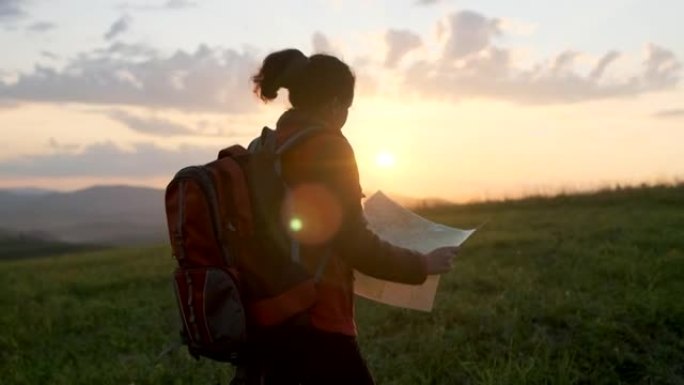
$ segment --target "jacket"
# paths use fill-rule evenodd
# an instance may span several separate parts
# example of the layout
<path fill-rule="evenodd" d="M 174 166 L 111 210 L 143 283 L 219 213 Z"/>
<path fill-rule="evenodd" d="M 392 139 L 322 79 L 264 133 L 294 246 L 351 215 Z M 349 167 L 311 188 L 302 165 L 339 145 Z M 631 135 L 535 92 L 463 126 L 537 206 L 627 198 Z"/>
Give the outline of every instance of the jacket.
<path fill-rule="evenodd" d="M 282 175 L 290 192 L 285 206 L 289 211 L 290 218 L 284 218 L 289 224 L 294 237 L 301 242 L 301 262 L 313 273 L 322 268 L 320 280 L 317 285 L 317 301 L 308 311 L 309 322 L 315 329 L 355 336 L 353 273 L 354 269 L 372 277 L 408 284 L 422 284 L 426 278 L 426 264 L 424 255 L 410 250 L 394 246 L 381 240 L 367 228 L 361 204 L 363 195 L 359 181 L 359 173 L 351 145 L 338 129 L 324 127 L 328 132 L 313 135 L 285 154 L 282 160 Z M 285 112 L 278 121 L 276 129 L 277 141 L 281 143 L 298 131 L 320 122 L 294 108 Z"/>

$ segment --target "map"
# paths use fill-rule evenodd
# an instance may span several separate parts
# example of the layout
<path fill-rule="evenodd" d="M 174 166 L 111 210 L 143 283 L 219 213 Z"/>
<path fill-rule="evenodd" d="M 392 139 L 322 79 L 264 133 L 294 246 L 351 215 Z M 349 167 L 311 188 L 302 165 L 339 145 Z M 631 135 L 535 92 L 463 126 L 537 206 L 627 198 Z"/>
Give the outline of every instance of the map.
<path fill-rule="evenodd" d="M 394 245 L 414 250 L 423 253 L 427 253 L 437 248 L 447 246 L 458 246 L 474 233 L 476 229 L 464 230 L 450 227 L 432 222 L 408 210 L 378 191 L 364 202 L 364 212 L 370 229 L 376 233 L 382 239 Z M 421 285 L 410 285 L 380 280 L 355 271 L 355 294 L 378 302 L 394 306 L 428 312 L 432 310 L 440 278 L 440 275 L 432 275 Z"/>

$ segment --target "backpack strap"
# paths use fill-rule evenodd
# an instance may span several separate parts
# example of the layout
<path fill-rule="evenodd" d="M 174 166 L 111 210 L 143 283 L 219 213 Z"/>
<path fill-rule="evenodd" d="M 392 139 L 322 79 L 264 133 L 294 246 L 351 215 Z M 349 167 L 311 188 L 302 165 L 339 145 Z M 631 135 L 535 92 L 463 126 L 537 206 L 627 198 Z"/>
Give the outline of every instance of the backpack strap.
<path fill-rule="evenodd" d="M 308 138 L 312 136 L 318 132 L 323 132 L 324 128 L 319 125 L 312 125 L 308 127 L 300 130 L 296 132 L 288 138 L 276 149 L 276 155 L 281 156 L 286 152 L 299 143 Z"/>
<path fill-rule="evenodd" d="M 327 132 L 322 125 L 312 125 L 296 132 L 285 140 L 279 147 L 276 143 L 276 132 L 268 127 L 264 127 L 260 136 L 251 142 L 248 148 L 249 152 L 259 151 L 264 148 L 273 152 L 275 156 L 274 163 L 275 172 L 282 178 L 282 156 L 287 152 L 305 140 L 317 134 Z M 322 256 L 314 276 L 314 281 L 319 282 L 332 253 L 331 247 L 327 247 Z M 300 243 L 294 239 L 290 238 L 290 255 L 293 262 L 299 263 L 301 259 Z"/>

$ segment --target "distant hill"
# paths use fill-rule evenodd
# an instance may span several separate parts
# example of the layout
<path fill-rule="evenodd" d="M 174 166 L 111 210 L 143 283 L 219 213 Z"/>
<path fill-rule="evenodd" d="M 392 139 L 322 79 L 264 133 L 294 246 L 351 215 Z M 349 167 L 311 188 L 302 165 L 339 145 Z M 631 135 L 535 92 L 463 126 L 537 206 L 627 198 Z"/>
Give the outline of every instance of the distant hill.
<path fill-rule="evenodd" d="M 69 193 L 50 192 L 43 194 L 0 191 L 0 228 L 21 232 L 41 232 L 56 241 L 74 243 L 90 243 L 108 245 L 154 244 L 166 241 L 163 190 L 149 188 L 126 186 L 97 186 Z"/>
<path fill-rule="evenodd" d="M 139 245 L 165 243 L 167 239 L 163 196 L 165 192 L 161 189 L 127 186 L 96 186 L 89 188 L 67 193 L 31 188 L 0 190 L 0 228 L 27 234 L 40 234 L 39 238 L 57 242 L 109 245 Z M 450 203 L 448 201 L 433 199 L 418 199 L 390 194 L 391 197 L 404 206 L 412 208 L 422 208 Z"/>
<path fill-rule="evenodd" d="M 438 198 L 417 198 L 401 195 L 390 193 L 388 193 L 387 196 L 394 201 L 398 203 L 402 206 L 411 209 L 418 209 L 439 206 L 451 205 L 455 203 L 444 199 Z"/>
<path fill-rule="evenodd" d="M 6 192 L 11 193 L 16 195 L 33 196 L 46 195 L 51 193 L 55 193 L 57 191 L 45 189 L 32 187 L 23 187 L 21 188 L 14 188 L 0 189 L 0 192 Z"/>
<path fill-rule="evenodd" d="M 0 260 L 18 259 L 71 253 L 98 249 L 102 248 L 101 246 L 86 244 L 75 244 L 62 242 L 51 239 L 44 233 L 28 233 L 16 232 L 4 229 L 0 229 Z"/>

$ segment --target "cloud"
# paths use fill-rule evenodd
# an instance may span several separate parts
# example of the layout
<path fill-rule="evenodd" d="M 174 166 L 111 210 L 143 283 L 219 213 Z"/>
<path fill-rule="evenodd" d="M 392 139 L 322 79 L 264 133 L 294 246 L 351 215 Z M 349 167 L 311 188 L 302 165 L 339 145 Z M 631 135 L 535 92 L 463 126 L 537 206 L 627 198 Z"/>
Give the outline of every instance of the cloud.
<path fill-rule="evenodd" d="M 60 59 L 60 56 L 55 53 L 51 51 L 44 50 L 40 52 L 41 57 L 43 57 L 52 60 L 56 60 Z"/>
<path fill-rule="evenodd" d="M 385 41 L 388 47 L 387 55 L 385 61 L 385 66 L 389 67 L 393 67 L 409 52 L 421 46 L 422 42 L 419 36 L 412 32 L 407 30 L 388 30 L 385 36 Z"/>
<path fill-rule="evenodd" d="M 121 110 L 113 110 L 106 113 L 110 118 L 127 126 L 132 130 L 145 134 L 156 136 L 165 137 L 189 135 L 193 135 L 197 134 L 194 130 L 188 127 L 171 121 L 167 119 L 159 118 L 141 118 Z"/>
<path fill-rule="evenodd" d="M 151 143 L 138 143 L 133 145 L 131 149 L 125 149 L 111 142 L 103 142 L 89 145 L 79 152 L 67 151 L 59 151 L 55 153 L 23 157 L 0 161 L 0 177 L 22 177 L 26 178 L 41 177 L 130 177 L 137 178 L 141 177 L 172 176 L 177 170 L 190 164 L 201 164 L 213 159 L 216 155 L 218 148 L 186 145 L 176 149 L 166 149 Z"/>
<path fill-rule="evenodd" d="M 667 109 L 659 111 L 653 114 L 654 117 L 661 119 L 663 119 L 684 118 L 684 108 L 677 108 L 673 109 Z"/>
<path fill-rule="evenodd" d="M 193 1 L 183 0 L 168 0 L 163 6 L 164 8 L 169 9 L 180 9 L 196 7 L 199 5 L 197 3 Z"/>
<path fill-rule="evenodd" d="M 133 131 L 151 136 L 162 137 L 192 136 L 197 137 L 219 137 L 223 138 L 232 137 L 243 137 L 252 136 L 254 132 L 243 132 L 232 130 L 226 127 L 226 123 L 231 126 L 244 126 L 245 122 L 240 123 L 220 121 L 201 119 L 193 125 L 182 124 L 167 118 L 160 117 L 155 114 L 143 117 L 120 109 L 111 109 L 113 110 L 101 111 L 94 110 L 97 113 L 103 113 L 111 119 L 126 126 Z"/>
<path fill-rule="evenodd" d="M 0 100 L 0 110 L 5 109 L 11 109 L 18 108 L 20 105 L 21 104 L 16 101 L 10 100 Z"/>
<path fill-rule="evenodd" d="M 569 103 L 606 98 L 630 96 L 673 88 L 677 85 L 680 76 L 681 64 L 671 50 L 652 44 L 647 46 L 641 69 L 627 77 L 606 79 L 611 66 L 620 56 L 619 52 L 611 50 L 600 57 L 588 73 L 578 71 L 576 64 L 577 58 L 587 56 L 580 52 L 568 50 L 562 52 L 552 59 L 538 62 L 526 69 L 514 62 L 512 50 L 495 45 L 494 40 L 503 33 L 500 27 L 500 19 L 490 18 L 471 11 L 461 11 L 450 15 L 442 25 L 443 54 L 437 59 L 414 62 L 403 74 L 405 87 L 422 95 L 450 99 L 481 97 L 502 99 L 522 103 L 542 104 L 555 103 Z"/>
<path fill-rule="evenodd" d="M 594 68 L 589 75 L 591 79 L 598 80 L 602 77 L 604 73 L 608 66 L 620 57 L 620 53 L 616 51 L 609 51 L 600 59 Z"/>
<path fill-rule="evenodd" d="M 104 35 L 105 40 L 111 40 L 121 34 L 125 32 L 129 29 L 132 22 L 132 18 L 128 15 L 124 15 L 115 21 Z"/>
<path fill-rule="evenodd" d="M 330 42 L 326 36 L 322 33 L 317 31 L 313 34 L 312 39 L 312 45 L 314 53 L 327 53 L 329 54 L 335 52 Z"/>
<path fill-rule="evenodd" d="M 229 49 L 210 48 L 203 45 L 191 53 L 180 50 L 170 55 L 165 55 L 147 46 L 115 43 L 108 47 L 80 54 L 66 63 L 63 69 L 59 70 L 38 66 L 30 73 L 20 74 L 14 82 L 0 82 L 0 99 L 11 99 L 21 101 L 52 102 L 73 102 L 89 104 L 127 105 L 158 108 L 168 108 L 189 111 L 209 111 L 227 113 L 241 113 L 254 111 L 258 106 L 252 94 L 249 80 L 259 63 L 252 53 L 242 53 Z"/>
<path fill-rule="evenodd" d="M 58 142 L 54 137 L 50 137 L 48 141 L 48 147 L 54 151 L 57 152 L 68 153 L 76 151 L 80 146 L 78 144 L 70 143 L 64 143 Z"/>
<path fill-rule="evenodd" d="M 126 59 L 152 59 L 158 56 L 159 52 L 154 48 L 148 45 L 137 43 L 132 44 L 117 41 L 112 43 L 107 48 L 100 48 L 93 51 L 98 55 L 109 55 Z"/>
<path fill-rule="evenodd" d="M 26 30 L 30 32 L 43 33 L 44 33 L 57 28 L 57 24 L 51 22 L 43 21 L 39 21 L 41 22 L 36 22 L 26 27 Z"/>
<path fill-rule="evenodd" d="M 673 52 L 653 44 L 647 45 L 647 57 L 644 63 L 645 71 L 643 76 L 645 81 L 658 87 L 669 88 L 678 81 L 679 72 L 683 66 L 677 59 Z"/>
<path fill-rule="evenodd" d="M 459 59 L 464 57 L 469 54 L 480 51 L 489 46 L 493 38 L 501 34 L 499 26 L 500 22 L 498 19 L 489 19 L 477 13 L 470 11 L 461 11 L 452 14 L 448 17 L 446 22 L 449 33 L 448 39 L 444 48 L 444 59 L 448 60 Z"/>
<path fill-rule="evenodd" d="M 0 0 L 0 21 L 9 20 L 14 20 L 25 16 L 27 14 L 23 8 L 24 0 Z"/>
<path fill-rule="evenodd" d="M 197 1 L 183 0 L 167 0 L 166 2 L 150 5 L 151 4 L 143 5 L 131 4 L 127 2 L 119 4 L 118 8 L 121 10 L 146 11 L 178 10 L 197 7 L 199 5 Z"/>

